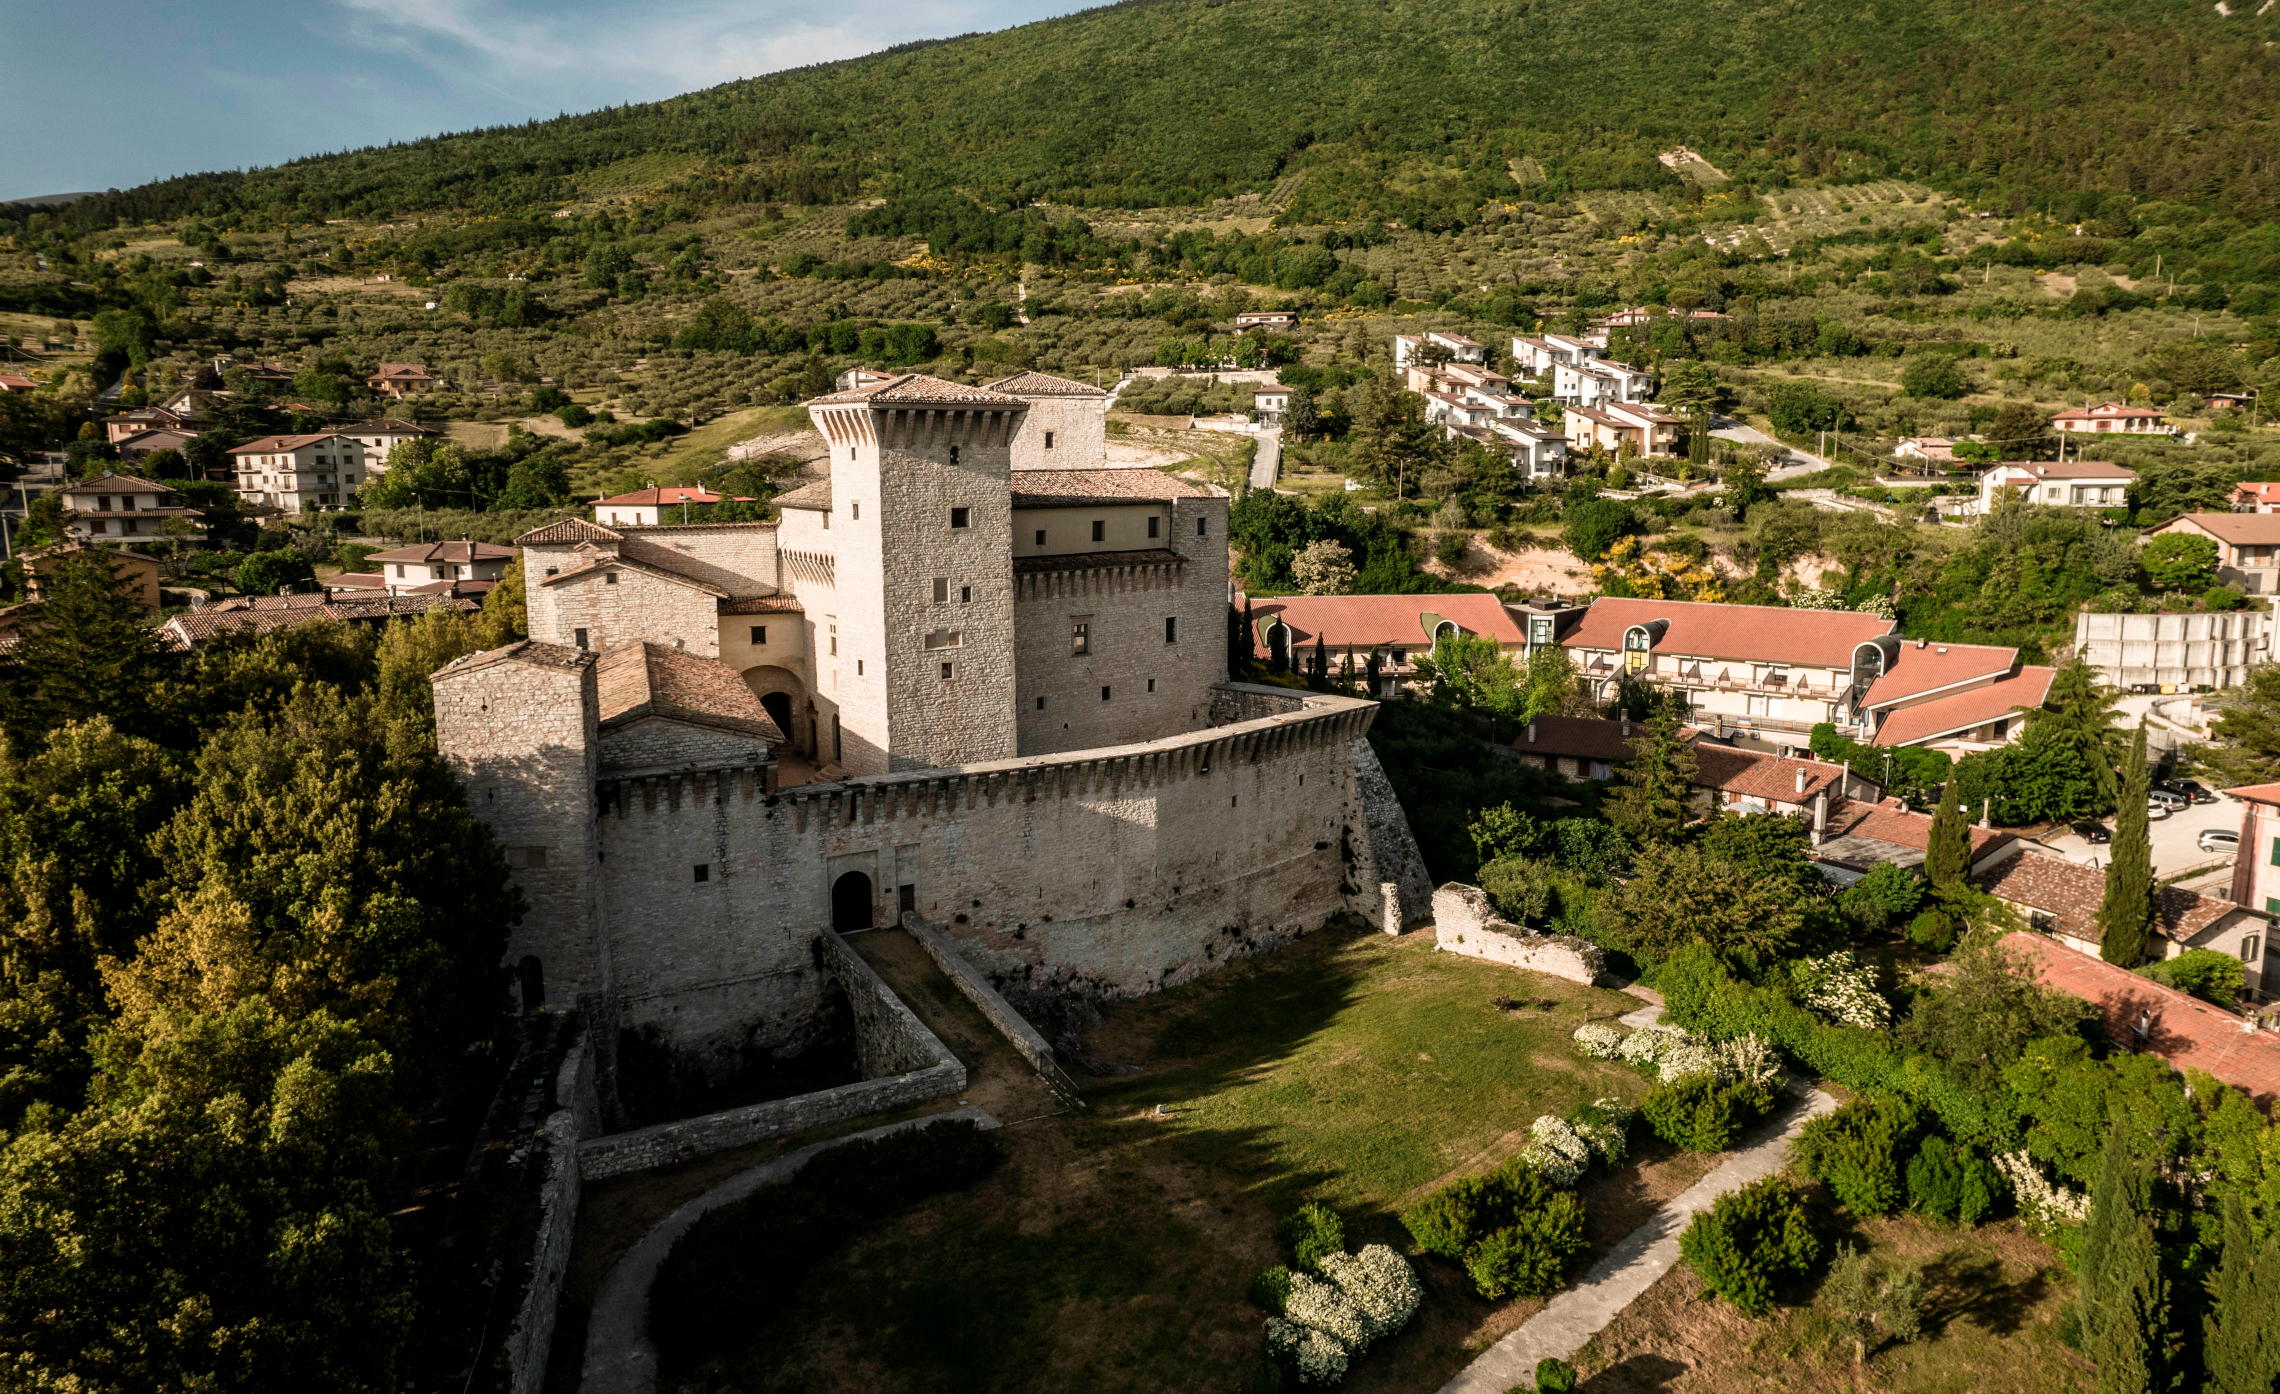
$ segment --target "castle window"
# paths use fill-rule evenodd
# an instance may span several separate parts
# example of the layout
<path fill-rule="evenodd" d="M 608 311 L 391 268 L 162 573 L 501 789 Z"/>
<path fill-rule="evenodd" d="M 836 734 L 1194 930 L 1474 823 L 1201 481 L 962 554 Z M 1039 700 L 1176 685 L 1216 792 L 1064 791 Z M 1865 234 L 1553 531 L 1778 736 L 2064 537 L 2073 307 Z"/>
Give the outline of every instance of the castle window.
<path fill-rule="evenodd" d="M 858 676 L 861 677 L 864 673 L 864 660 L 858 659 L 856 664 Z"/>
<path fill-rule="evenodd" d="M 1110 700 L 1111 694 L 1111 689 L 1107 686 L 1103 686 L 1100 690 L 1101 700 L 1105 702 Z"/>
<path fill-rule="evenodd" d="M 1146 691 L 1152 694 L 1155 690 L 1155 679 L 1151 678 L 1146 681 Z"/>
<path fill-rule="evenodd" d="M 851 504 L 851 520 L 859 521 L 860 515 L 860 505 L 858 501 Z"/>
<path fill-rule="evenodd" d="M 960 586 L 960 604 L 966 604 L 971 602 L 972 587 L 970 585 Z"/>
<path fill-rule="evenodd" d="M 1044 433 L 1044 448 L 1048 450 L 1054 448 L 1054 433 L 1049 430 Z"/>
<path fill-rule="evenodd" d="M 710 869 L 709 864 L 697 864 L 692 867 L 694 883 L 701 884 L 709 882 L 709 875 Z"/>
<path fill-rule="evenodd" d="M 1089 622 L 1083 620 L 1073 621 L 1072 642 L 1072 656 L 1083 656 L 1089 654 Z"/>
<path fill-rule="evenodd" d="M 1206 530 L 1206 519 L 1199 516 L 1196 521 L 1196 534 L 1199 538 L 1207 535 Z"/>
<path fill-rule="evenodd" d="M 1177 617 L 1166 617 L 1164 626 L 1165 640 L 1167 644 L 1177 643 Z"/>
<path fill-rule="evenodd" d="M 1147 534 L 1149 538 L 1154 539 L 1160 537 L 1160 530 L 1161 518 L 1156 515 L 1150 515 L 1147 521 Z"/>
<path fill-rule="evenodd" d="M 1091 525 L 1091 540 L 1095 542 L 1101 542 L 1105 540 L 1105 520 L 1094 520 Z"/>
<path fill-rule="evenodd" d="M 942 662 L 940 666 L 940 678 L 945 681 L 951 680 L 953 676 L 954 664 L 950 662 Z"/>
<path fill-rule="evenodd" d="M 574 629 L 574 643 L 576 648 L 583 650 L 588 647 L 588 631 L 583 628 Z"/>
<path fill-rule="evenodd" d="M 613 571 L 604 571 L 604 584 L 613 585 L 618 583 L 618 575 Z"/>
<path fill-rule="evenodd" d="M 938 604 L 947 603 L 949 584 L 947 578 L 936 577 L 933 581 L 933 601 Z"/>
<path fill-rule="evenodd" d="M 953 445 L 949 447 L 948 457 L 949 463 L 953 466 L 958 465 L 960 460 L 960 446 Z"/>
<path fill-rule="evenodd" d="M 757 646 L 766 645 L 766 626 L 751 626 L 750 631 L 750 644 Z"/>
<path fill-rule="evenodd" d="M 1035 531 L 1035 545 L 1042 547 L 1046 544 L 1046 530 L 1040 529 Z"/>
<path fill-rule="evenodd" d="M 1046 698 L 1042 695 L 1035 698 L 1035 709 L 1041 711 L 1046 709 Z"/>
<path fill-rule="evenodd" d="M 970 509 L 962 507 L 953 507 L 950 511 L 950 526 L 954 529 L 964 529 L 970 526 Z M 955 447 L 952 454 L 955 455 Z"/>

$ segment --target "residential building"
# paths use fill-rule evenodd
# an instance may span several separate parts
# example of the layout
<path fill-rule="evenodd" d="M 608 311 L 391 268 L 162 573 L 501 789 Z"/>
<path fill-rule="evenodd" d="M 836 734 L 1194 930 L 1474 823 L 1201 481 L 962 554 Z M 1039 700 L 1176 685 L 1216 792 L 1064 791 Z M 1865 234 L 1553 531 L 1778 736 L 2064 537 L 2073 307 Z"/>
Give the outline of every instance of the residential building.
<path fill-rule="evenodd" d="M 471 613 L 481 608 L 475 599 L 437 595 L 332 597 L 308 593 L 282 596 L 238 597 L 218 604 L 204 606 L 166 621 L 156 632 L 161 643 L 175 653 L 192 653 L 220 635 L 242 633 L 258 634 L 330 621 L 373 626 L 395 619 L 415 617 L 433 608 L 448 607 Z"/>
<path fill-rule="evenodd" d="M 2110 462 L 2081 461 L 2027 463 L 1998 463 L 1978 475 L 1977 494 L 1952 511 L 1964 516 L 1984 516 L 1991 512 L 1999 491 L 2014 491 L 2028 503 L 2047 506 L 2118 508 L 2126 506 L 2128 489 L 2136 482 L 2135 472 Z"/>
<path fill-rule="evenodd" d="M 216 374 L 225 376 L 233 371 L 240 371 L 252 382 L 274 387 L 289 386 L 295 375 L 292 370 L 273 363 L 241 363 L 225 353 L 212 358 L 212 367 Z"/>
<path fill-rule="evenodd" d="M 2229 612 L 2193 612 L 2173 614 L 2078 614 L 2075 635 L 2075 651 L 2097 671 L 2101 683 L 2131 693 L 2167 693 L 2214 690 L 2245 685 L 2251 668 L 2271 661 L 2272 614 L 2260 607 Z"/>
<path fill-rule="evenodd" d="M 366 379 L 368 387 L 396 398 L 434 389 L 441 385 L 441 379 L 429 371 L 423 363 L 380 363 L 375 373 Z"/>
<path fill-rule="evenodd" d="M 196 434 L 191 418 L 163 407 L 144 406 L 100 418 L 106 441 L 115 445 L 146 432 L 156 430 L 176 430 Z"/>
<path fill-rule="evenodd" d="M 35 391 L 39 385 L 31 378 L 25 375 L 0 373 L 0 392 L 14 393 Z"/>
<path fill-rule="evenodd" d="M 25 570 L 27 601 L 40 602 L 46 599 L 46 580 L 54 569 L 69 558 L 84 555 L 100 555 L 109 559 L 114 573 L 145 611 L 155 612 L 162 606 L 158 559 L 124 547 L 97 547 L 92 544 L 65 543 L 20 554 Z"/>
<path fill-rule="evenodd" d="M 1444 361 L 1475 364 L 1485 364 L 1488 352 L 1485 346 L 1464 336 L 1444 331 L 1431 331 L 1422 335 L 1397 335 L 1394 339 L 1394 356 L 1396 369 L 1407 368 L 1412 362 L 1429 362 L 1446 354 Z"/>
<path fill-rule="evenodd" d="M 896 375 L 881 370 L 858 366 L 843 371 L 835 378 L 835 391 L 842 392 L 853 391 L 882 385 L 893 380 Z"/>
<path fill-rule="evenodd" d="M 338 428 L 339 433 L 362 447 L 368 473 L 376 475 L 385 472 L 388 456 L 395 446 L 407 440 L 440 438 L 444 433 L 436 428 L 397 418 L 381 418 Z"/>
<path fill-rule="evenodd" d="M 1412 692 L 1417 659 L 1427 655 L 1443 635 L 1486 636 L 1517 656 L 1525 647 L 1525 634 L 1511 613 L 1492 593 L 1443 595 L 1290 596 L 1260 599 L 1250 605 L 1256 659 L 1302 672 L 1318 639 L 1325 645 L 1334 677 L 1340 671 L 1348 648 L 1353 651 L 1356 682 L 1363 680 L 1368 659 L 1374 652 L 1378 661 L 1378 692 L 1384 698 Z"/>
<path fill-rule="evenodd" d="M 2241 1016 L 2039 934 L 2014 932 L 2001 945 L 2027 963 L 2043 984 L 2096 1007 L 2104 1033 L 2116 1051 L 2159 1055 L 2178 1072 L 2199 1071 L 2244 1093 L 2266 1110 L 2280 1103 L 2280 1038 Z"/>
<path fill-rule="evenodd" d="M 1269 427 L 1279 427 L 1282 415 L 1288 408 L 1291 398 L 1292 388 L 1278 386 L 1259 388 L 1254 392 L 1253 405 L 1254 419 L 1262 425 Z"/>
<path fill-rule="evenodd" d="M 1608 403 L 1599 408 L 1571 405 L 1564 408 L 1562 416 L 1570 453 L 1583 453 L 1596 448 L 1610 455 L 1628 454 L 1641 457 L 1671 455 L 1675 449 L 1677 431 L 1683 423 L 1679 418 L 1645 407 Z"/>
<path fill-rule="evenodd" d="M 163 450 L 183 451 L 190 441 L 196 438 L 198 432 L 172 429 L 159 429 L 140 432 L 116 443 L 116 452 L 123 463 L 139 464 L 149 456 Z"/>
<path fill-rule="evenodd" d="M 1034 470 L 1054 472 L 1093 471 L 1107 468 L 1106 435 L 1107 393 L 1094 385 L 1035 371 L 1027 371 L 986 384 L 988 391 L 1018 398 L 1027 403 L 1011 441 L 1010 470 L 1017 473 Z"/>
<path fill-rule="evenodd" d="M 2237 513 L 2272 513 L 2280 510 L 2280 482 L 2244 482 L 2237 485 L 2231 499 L 2233 511 Z"/>
<path fill-rule="evenodd" d="M 1567 474 L 1569 441 L 1565 435 L 1526 416 L 1509 416 L 1490 422 L 1488 428 L 1510 453 L 1514 468 L 1534 485 L 1563 478 Z"/>
<path fill-rule="evenodd" d="M 1295 329 L 1300 318 L 1295 310 L 1260 310 L 1240 312 L 1234 317 L 1234 329 L 1238 335 L 1252 328 L 1273 329 Z"/>
<path fill-rule="evenodd" d="M 1825 821 L 1817 827 L 1814 856 L 1827 878 L 1846 885 L 1884 863 L 1912 870 L 1920 867 L 1927 857 L 1933 816 L 1910 810 L 1904 800 L 1896 797 L 1832 800 Z M 2017 841 L 2014 834 L 1982 827 L 1967 828 L 1970 864 L 1977 870 Z"/>
<path fill-rule="evenodd" d="M 385 590 L 392 595 L 442 594 L 449 595 L 479 594 L 496 585 L 517 553 L 514 548 L 464 541 L 426 543 L 375 553 L 366 558 L 366 564 L 378 570 L 363 574 L 383 576 Z M 381 589 L 365 584 L 362 589 Z"/>
<path fill-rule="evenodd" d="M 2025 915 L 2032 926 L 2070 949 L 2094 959 L 2101 955 L 2097 915 L 2105 893 L 2106 870 L 2029 849 L 2020 841 L 2010 854 L 1972 878 L 1979 888 Z M 2211 949 L 2239 959 L 2244 966 L 2247 992 L 2261 999 L 2270 915 L 2226 899 L 2198 894 L 2175 886 L 2164 886 L 2154 892 L 2154 923 L 2147 947 L 2147 961 L 2171 960 L 2190 949 Z"/>
<path fill-rule="evenodd" d="M 2063 434 L 2108 434 L 2171 435 L 2175 432 L 2158 409 L 2135 407 L 2119 402 L 2107 402 L 2096 406 L 2061 412 L 2050 419 L 2051 430 Z"/>
<path fill-rule="evenodd" d="M 1553 399 L 1565 403 L 1599 408 L 1615 403 L 1638 403 L 1652 394 L 1652 375 L 1634 366 L 1603 359 L 1591 359 L 1574 365 L 1560 364 L 1553 367 Z"/>
<path fill-rule="evenodd" d="M 2259 396 L 2251 393 L 2221 393 L 2209 393 L 2204 400 L 2209 409 L 2216 411 L 2238 410 L 2243 411 L 2253 410 L 2258 404 Z"/>
<path fill-rule="evenodd" d="M 707 508 L 725 502 L 754 502 L 750 497 L 727 496 L 700 485 L 656 487 L 598 500 L 592 505 L 594 521 L 607 526 L 645 526 L 701 520 L 702 514 L 692 519 L 686 511 L 691 508 Z"/>
<path fill-rule="evenodd" d="M 2205 537 L 2216 545 L 2218 554 L 2217 580 L 2255 595 L 2270 595 L 2280 592 L 2280 513 L 2191 513 L 2175 518 L 2140 535 L 2141 546 L 2155 537 L 2176 533 Z"/>
<path fill-rule="evenodd" d="M 166 536 L 168 523 L 180 520 L 196 528 L 188 536 L 203 535 L 202 513 L 183 505 L 179 497 L 160 483 L 133 476 L 107 473 L 96 478 L 64 486 L 60 491 L 70 538 L 75 541 L 113 542 L 125 539 L 158 540 Z"/>
<path fill-rule="evenodd" d="M 1955 449 L 1956 439 L 1942 436 L 1905 437 L 1896 444 L 1894 451 L 1896 457 L 1946 466 L 1956 463 Z"/>
<path fill-rule="evenodd" d="M 2043 703 L 2056 670 L 2046 666 L 2020 665 L 2016 648 L 1905 640 L 1895 635 L 1877 639 L 1858 665 L 1872 680 L 1858 704 L 1860 739 L 1890 747 L 1925 745 L 1958 757 L 2007 743 L 2021 731 L 2021 711 Z"/>
<path fill-rule="evenodd" d="M 1528 722 L 1509 747 L 1519 762 L 1574 781 L 1604 782 L 1613 778 L 1617 767 L 1632 756 L 1631 743 L 1646 731 L 1644 724 L 1600 718 L 1541 715 Z M 1681 728 L 1680 741 L 1698 748 L 1702 732 L 1690 726 Z"/>
<path fill-rule="evenodd" d="M 1695 746 L 1697 773 L 1694 782 L 1707 808 L 1735 814 L 1806 814 L 1817 835 L 1825 830 L 1832 801 L 1863 800 L 1873 803 L 1882 796 L 1882 786 L 1847 766 L 1801 756 L 1785 756 L 1699 740 Z"/>
<path fill-rule="evenodd" d="M 1586 339 L 1561 334 L 1545 334 L 1540 336 L 1515 336 L 1512 341 L 1512 351 L 1516 369 L 1531 378 L 1541 378 L 1561 366 L 1576 367 L 1588 360 L 1603 357 L 1603 347 Z"/>
<path fill-rule="evenodd" d="M 265 437 L 232 450 L 238 494 L 250 504 L 292 514 L 342 508 L 349 502 L 360 483 L 369 477 L 369 466 L 385 458 L 343 431 Z"/>

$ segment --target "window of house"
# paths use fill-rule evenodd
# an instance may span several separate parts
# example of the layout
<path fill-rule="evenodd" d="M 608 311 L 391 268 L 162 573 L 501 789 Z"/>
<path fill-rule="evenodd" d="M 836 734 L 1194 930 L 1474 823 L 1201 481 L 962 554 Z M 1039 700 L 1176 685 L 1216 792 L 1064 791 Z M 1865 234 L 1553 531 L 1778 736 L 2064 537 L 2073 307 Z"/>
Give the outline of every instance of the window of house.
<path fill-rule="evenodd" d="M 97 511 L 108 512 L 112 510 L 112 500 L 110 496 L 104 495 L 97 495 Z"/>
<path fill-rule="evenodd" d="M 583 650 L 588 648 L 588 631 L 584 628 L 574 629 L 574 644 L 576 648 Z"/>
<path fill-rule="evenodd" d="M 618 575 L 613 571 L 606 571 L 603 577 L 604 583 L 608 585 L 614 585 L 618 583 Z"/>
<path fill-rule="evenodd" d="M 938 604 L 947 603 L 949 584 L 947 578 L 936 577 L 933 581 L 933 601 Z"/>
<path fill-rule="evenodd" d="M 1160 530 L 1161 518 L 1156 515 L 1150 515 L 1147 521 L 1147 536 L 1152 539 L 1160 537 Z"/>
<path fill-rule="evenodd" d="M 2273 839 L 2269 860 L 2272 865 L 2280 866 L 2280 836 Z"/>
<path fill-rule="evenodd" d="M 1404 664 L 1407 660 L 1406 650 L 1402 648 L 1393 648 L 1390 654 L 1391 662 L 1396 665 Z"/>
<path fill-rule="evenodd" d="M 838 655 L 836 624 L 829 625 L 829 655 L 834 656 Z"/>
<path fill-rule="evenodd" d="M 1046 543 L 1046 531 L 1042 529 L 1035 530 L 1035 545 L 1043 547 Z"/>
<path fill-rule="evenodd" d="M 1044 433 L 1044 448 L 1048 450 L 1054 448 L 1054 432 L 1049 430 Z"/>
<path fill-rule="evenodd" d="M 1111 696 L 1111 689 L 1107 686 L 1103 686 L 1100 690 L 1100 699 L 1105 702 L 1110 700 Z"/>
<path fill-rule="evenodd" d="M 1105 540 L 1105 520 L 1094 520 L 1091 525 L 1091 541 L 1100 542 Z"/>
<path fill-rule="evenodd" d="M 1177 617 L 1166 617 L 1164 625 L 1165 643 L 1170 644 L 1177 642 Z"/>
<path fill-rule="evenodd" d="M 864 660 L 858 659 L 856 664 L 858 677 L 863 676 L 864 672 Z"/>
<path fill-rule="evenodd" d="M 2257 963 L 2261 956 L 2261 937 L 2256 934 L 2248 934 L 2243 937 L 2240 950 L 2240 957 L 2244 963 L 2253 964 Z"/>
<path fill-rule="evenodd" d="M 940 666 L 940 676 L 942 680 L 947 681 L 952 679 L 953 675 L 954 664 L 950 662 L 942 662 Z"/>
<path fill-rule="evenodd" d="M 749 643 L 756 646 L 766 645 L 766 626 L 751 626 Z"/>
<path fill-rule="evenodd" d="M 406 568 L 404 564 L 395 564 L 394 570 L 396 579 L 404 579 L 406 575 Z"/>
<path fill-rule="evenodd" d="M 1072 654 L 1076 656 L 1089 655 L 1089 622 L 1082 620 L 1073 621 L 1072 642 Z M 2276 850 L 2276 862 L 2280 862 L 2280 850 Z"/>
<path fill-rule="evenodd" d="M 108 525 L 106 521 L 101 519 L 96 519 L 91 524 L 91 531 L 95 534 L 107 534 L 108 530 Z"/>
<path fill-rule="evenodd" d="M 950 526 L 954 529 L 964 529 L 970 526 L 970 509 L 963 507 L 953 507 L 950 511 Z"/>

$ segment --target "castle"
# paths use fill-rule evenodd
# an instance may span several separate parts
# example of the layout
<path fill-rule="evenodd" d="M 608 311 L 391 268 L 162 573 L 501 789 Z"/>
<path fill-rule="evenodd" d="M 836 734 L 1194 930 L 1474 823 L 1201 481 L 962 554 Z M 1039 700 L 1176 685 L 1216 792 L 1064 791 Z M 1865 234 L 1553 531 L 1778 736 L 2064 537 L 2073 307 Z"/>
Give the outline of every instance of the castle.
<path fill-rule="evenodd" d="M 1027 372 L 983 388 L 906 374 L 812 400 L 809 413 L 830 447 L 829 476 L 779 497 L 780 522 L 617 527 L 567 521 L 522 536 L 530 639 L 453 663 L 433 676 L 439 745 L 501 844 L 530 908 L 510 944 L 525 1008 L 576 1005 L 707 1070 L 797 1044 L 826 993 L 814 946 L 819 930 L 871 927 L 912 911 L 944 926 L 1010 996 L 1144 992 L 1315 927 L 1334 912 L 1386 913 L 1371 823 L 1399 814 L 1362 740 L 1375 707 L 1366 701 L 1227 683 L 1228 495 L 1155 469 L 1106 467 L 1104 393 L 1068 380 Z"/>

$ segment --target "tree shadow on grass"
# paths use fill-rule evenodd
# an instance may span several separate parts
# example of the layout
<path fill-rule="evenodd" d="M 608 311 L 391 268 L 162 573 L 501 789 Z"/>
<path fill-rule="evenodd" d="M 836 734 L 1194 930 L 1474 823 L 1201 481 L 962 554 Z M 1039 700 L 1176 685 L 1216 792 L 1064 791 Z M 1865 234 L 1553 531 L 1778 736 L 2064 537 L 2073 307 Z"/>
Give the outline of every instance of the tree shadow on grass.
<path fill-rule="evenodd" d="M 1942 1334 L 1953 1321 L 1966 1320 L 1996 1336 L 2014 1335 L 2025 1326 L 2028 1315 L 2048 1297 L 2051 1288 L 2047 1274 L 2040 1269 L 2015 1282 L 2003 1281 L 2003 1265 L 1997 1258 L 1959 1248 L 1949 1250 L 1923 1265 L 1926 1298 L 1921 1315 L 1927 1335 Z"/>
<path fill-rule="evenodd" d="M 1634 1355 L 1580 1382 L 1577 1394 L 1659 1394 L 1670 1387 L 1689 1367 L 1675 1360 L 1656 1354 Z"/>

